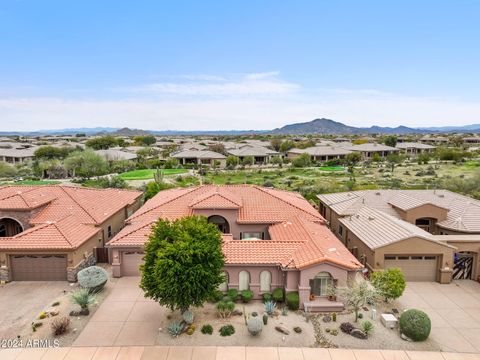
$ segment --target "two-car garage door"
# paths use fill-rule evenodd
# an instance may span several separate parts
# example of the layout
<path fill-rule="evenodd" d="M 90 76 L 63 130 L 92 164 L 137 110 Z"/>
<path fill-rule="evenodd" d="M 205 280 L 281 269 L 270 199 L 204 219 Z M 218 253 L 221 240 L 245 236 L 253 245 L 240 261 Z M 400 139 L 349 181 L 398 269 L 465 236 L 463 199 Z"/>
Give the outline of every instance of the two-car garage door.
<path fill-rule="evenodd" d="M 384 266 L 386 269 L 391 268 L 400 268 L 403 272 L 407 281 L 429 281 L 433 282 L 437 280 L 437 257 L 433 255 L 429 256 L 430 255 L 422 256 L 392 255 L 390 256 L 385 256 L 385 262 Z"/>
<path fill-rule="evenodd" d="M 12 280 L 17 281 L 63 281 L 67 280 L 67 259 L 66 255 L 45 254 L 31 255 L 26 254 L 24 255 L 10 255 L 10 263 L 12 275 Z"/>

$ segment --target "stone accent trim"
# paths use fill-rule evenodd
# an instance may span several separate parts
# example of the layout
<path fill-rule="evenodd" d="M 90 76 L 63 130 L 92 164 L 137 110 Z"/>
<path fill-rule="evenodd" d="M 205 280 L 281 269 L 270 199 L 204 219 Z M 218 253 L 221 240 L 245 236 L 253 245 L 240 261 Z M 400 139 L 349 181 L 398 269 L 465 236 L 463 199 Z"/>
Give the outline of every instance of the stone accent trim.
<path fill-rule="evenodd" d="M 88 257 L 81 262 L 75 267 L 71 267 L 67 268 L 67 280 L 70 282 L 76 282 L 77 280 L 77 273 L 82 270 L 90 266 L 92 266 L 96 264 L 96 259 L 93 253 L 90 253 Z"/>

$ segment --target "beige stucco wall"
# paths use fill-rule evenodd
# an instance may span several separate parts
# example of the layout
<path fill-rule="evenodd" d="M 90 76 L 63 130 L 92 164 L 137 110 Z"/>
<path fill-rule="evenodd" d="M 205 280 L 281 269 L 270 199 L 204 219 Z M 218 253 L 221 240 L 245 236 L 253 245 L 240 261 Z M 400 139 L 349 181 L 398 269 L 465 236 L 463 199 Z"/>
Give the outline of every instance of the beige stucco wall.
<path fill-rule="evenodd" d="M 254 298 L 261 298 L 260 284 L 260 273 L 263 271 L 269 271 L 271 274 L 271 287 L 269 292 L 271 292 L 276 288 L 281 287 L 282 289 L 285 285 L 286 274 L 277 266 L 257 265 L 232 265 L 226 264 L 224 269 L 228 274 L 228 288 L 238 289 L 239 283 L 239 273 L 242 271 L 247 271 L 250 275 L 250 290 L 252 290 L 254 294 Z"/>
<path fill-rule="evenodd" d="M 430 241 L 416 237 L 411 238 L 382 247 L 375 250 L 375 268 L 380 269 L 384 269 L 384 259 L 385 255 L 436 255 L 439 259 L 437 266 L 437 281 L 444 283 L 450 283 L 453 269 L 453 257 L 456 250 L 452 248 Z"/>

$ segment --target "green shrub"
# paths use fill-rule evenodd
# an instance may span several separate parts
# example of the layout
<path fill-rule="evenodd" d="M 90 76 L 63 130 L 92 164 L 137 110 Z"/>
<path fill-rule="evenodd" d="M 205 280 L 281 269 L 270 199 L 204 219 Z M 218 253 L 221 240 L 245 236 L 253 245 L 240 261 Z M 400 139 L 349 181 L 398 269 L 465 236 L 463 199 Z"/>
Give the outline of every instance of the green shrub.
<path fill-rule="evenodd" d="M 219 330 L 220 335 L 224 337 L 226 336 L 230 336 L 235 333 L 235 329 L 233 325 L 230 324 L 222 326 Z"/>
<path fill-rule="evenodd" d="M 405 277 L 403 273 L 400 269 L 396 268 L 389 268 L 391 269 L 376 271 L 372 273 L 371 279 L 371 283 L 384 298 L 386 302 L 387 301 L 399 298 L 403 293 L 405 289 L 406 285 Z"/>
<path fill-rule="evenodd" d="M 96 266 L 90 266 L 78 272 L 77 275 L 78 282 L 81 287 L 88 289 L 91 293 L 95 293 L 101 291 L 105 285 L 108 280 L 108 274 L 106 270 L 100 267 Z"/>
<path fill-rule="evenodd" d="M 272 293 L 272 300 L 276 302 L 283 302 L 284 298 L 284 290 L 281 288 L 276 288 Z"/>
<path fill-rule="evenodd" d="M 286 295 L 286 302 L 288 309 L 292 310 L 294 311 L 299 309 L 299 296 L 298 292 L 291 292 Z"/>
<path fill-rule="evenodd" d="M 427 339 L 430 333 L 431 329 L 431 322 L 427 314 L 420 310 L 415 309 L 411 309 L 402 313 L 400 319 L 399 324 L 401 333 L 409 338 L 414 341 L 423 341 Z"/>
<path fill-rule="evenodd" d="M 211 335 L 213 332 L 213 328 L 210 324 L 206 324 L 202 326 L 201 330 L 202 334 L 207 334 Z"/>
<path fill-rule="evenodd" d="M 235 301 L 238 296 L 238 291 L 235 289 L 230 289 L 227 291 L 227 295 L 233 300 L 231 301 Z"/>
<path fill-rule="evenodd" d="M 215 303 L 221 301 L 224 297 L 224 293 L 219 290 L 215 290 L 210 296 L 208 301 L 212 303 Z"/>
<path fill-rule="evenodd" d="M 253 292 L 250 290 L 243 290 L 241 293 L 242 301 L 245 303 L 247 303 L 251 301 L 253 297 Z"/>
<path fill-rule="evenodd" d="M 262 296 L 263 301 L 266 302 L 272 300 L 272 294 L 270 293 L 263 293 Z"/>
<path fill-rule="evenodd" d="M 235 304 L 233 302 L 229 301 L 222 301 L 217 304 L 217 311 L 218 315 L 222 318 L 226 318 L 230 317 L 235 308 Z"/>

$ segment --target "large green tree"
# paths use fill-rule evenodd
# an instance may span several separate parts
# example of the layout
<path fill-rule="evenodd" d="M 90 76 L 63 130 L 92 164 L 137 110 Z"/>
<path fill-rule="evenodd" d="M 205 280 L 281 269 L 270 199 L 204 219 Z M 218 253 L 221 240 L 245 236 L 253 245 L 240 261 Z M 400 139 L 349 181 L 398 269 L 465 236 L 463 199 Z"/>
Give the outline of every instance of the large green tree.
<path fill-rule="evenodd" d="M 72 153 L 65 159 L 64 164 L 66 169 L 72 172 L 72 177 L 79 176 L 85 178 L 89 178 L 93 176 L 98 176 L 106 174 L 108 171 L 108 164 L 106 160 L 101 156 L 90 150 L 86 150 L 84 151 L 77 151 Z"/>
<path fill-rule="evenodd" d="M 224 264 L 224 258 L 221 246 L 222 240 L 219 230 L 214 224 L 210 224 L 205 217 L 195 216 L 191 216 L 172 221 L 160 219 L 155 223 L 148 241 L 145 246 L 145 263 L 140 267 L 142 275 L 140 286 L 144 291 L 146 296 L 173 310 L 187 311 L 191 306 L 200 306 L 214 294 L 219 286 L 224 280 L 222 272 Z"/>

